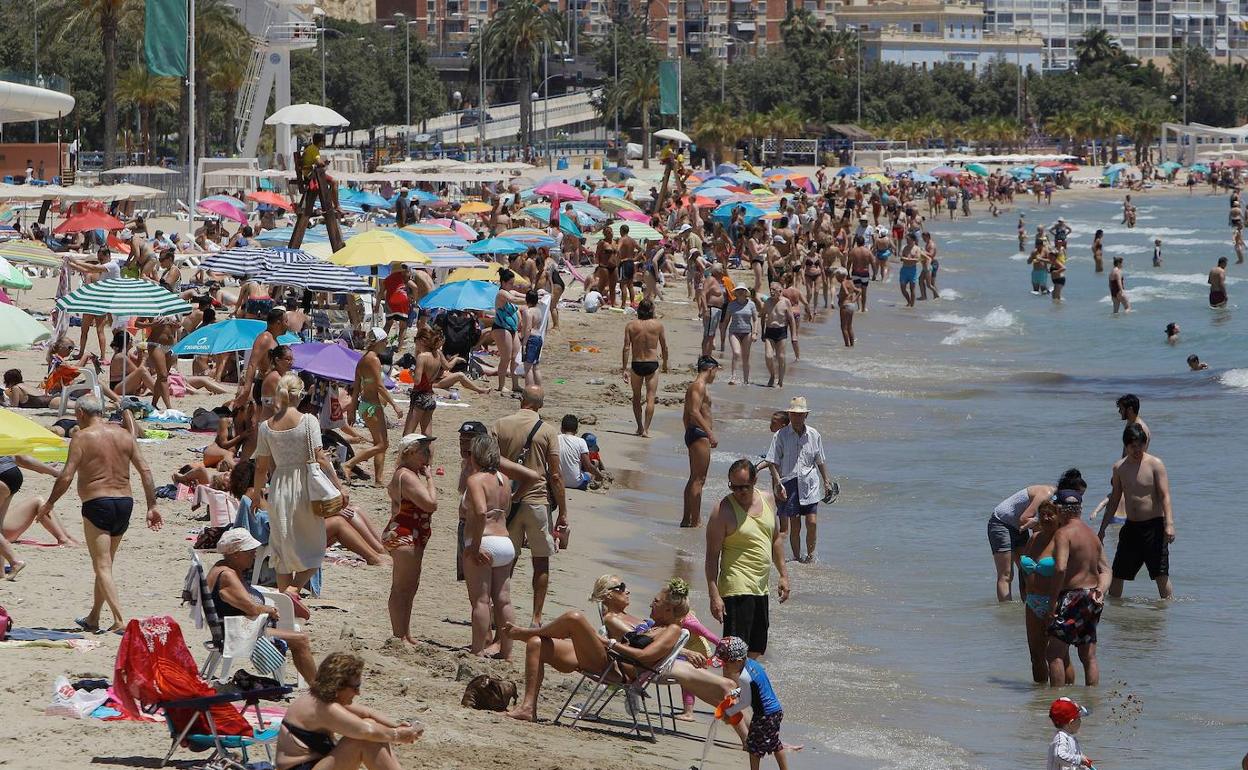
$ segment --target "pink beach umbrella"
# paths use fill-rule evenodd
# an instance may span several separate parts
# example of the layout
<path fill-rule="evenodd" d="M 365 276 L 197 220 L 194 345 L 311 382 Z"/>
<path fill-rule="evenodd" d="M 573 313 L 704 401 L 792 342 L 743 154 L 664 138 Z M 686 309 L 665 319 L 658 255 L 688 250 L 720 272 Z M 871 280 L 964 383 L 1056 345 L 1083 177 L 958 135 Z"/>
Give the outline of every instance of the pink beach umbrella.
<path fill-rule="evenodd" d="M 198 202 L 198 207 L 200 211 L 215 214 L 223 218 L 239 222 L 245 224 L 247 221 L 246 213 L 230 203 L 217 199 L 206 199 Z"/>
<path fill-rule="evenodd" d="M 940 177 L 956 177 L 960 176 L 962 172 L 956 169 L 947 166 L 943 166 L 934 169 L 929 173 L 933 176 Z"/>
<path fill-rule="evenodd" d="M 643 212 L 630 210 L 621 210 L 615 215 L 619 218 L 626 219 L 642 223 L 649 224 L 649 216 Z"/>
<path fill-rule="evenodd" d="M 478 237 L 478 233 L 470 226 L 459 220 L 448 218 L 438 218 L 425 221 L 450 228 L 458 235 L 469 240 L 474 240 Z"/>
<path fill-rule="evenodd" d="M 564 182 L 550 181 L 536 187 L 534 192 L 539 195 L 549 197 L 556 197 L 562 200 L 567 200 L 582 201 L 585 199 L 583 194 L 580 190 Z"/>

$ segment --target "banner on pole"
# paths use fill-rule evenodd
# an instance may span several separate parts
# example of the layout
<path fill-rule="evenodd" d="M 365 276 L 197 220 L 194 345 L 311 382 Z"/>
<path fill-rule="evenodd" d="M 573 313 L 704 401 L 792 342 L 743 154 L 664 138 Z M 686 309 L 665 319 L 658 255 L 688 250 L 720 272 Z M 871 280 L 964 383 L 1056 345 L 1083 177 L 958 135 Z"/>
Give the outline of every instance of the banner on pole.
<path fill-rule="evenodd" d="M 188 17 L 186 0 L 146 0 L 145 15 L 144 48 L 146 67 L 152 75 L 165 77 L 186 77 L 188 72 L 187 65 Z"/>
<path fill-rule="evenodd" d="M 674 115 L 679 112 L 680 92 L 680 82 L 678 62 L 674 61 L 661 61 L 659 65 L 660 115 Z"/>

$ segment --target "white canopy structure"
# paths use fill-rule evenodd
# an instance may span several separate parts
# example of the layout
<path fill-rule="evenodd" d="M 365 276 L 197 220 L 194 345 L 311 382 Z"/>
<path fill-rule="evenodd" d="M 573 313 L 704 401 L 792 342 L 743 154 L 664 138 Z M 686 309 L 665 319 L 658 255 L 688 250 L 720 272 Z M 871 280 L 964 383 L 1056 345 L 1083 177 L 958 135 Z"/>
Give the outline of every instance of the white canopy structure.
<path fill-rule="evenodd" d="M 1239 127 L 1221 128 L 1198 123 L 1163 123 L 1161 127 L 1160 142 L 1161 160 L 1175 160 L 1185 163 L 1191 163 L 1198 152 L 1209 151 L 1225 154 L 1230 151 L 1248 149 L 1248 124 Z"/>
<path fill-rule="evenodd" d="M 1074 159 L 1076 156 L 1065 154 L 1009 154 L 989 155 L 947 154 L 943 155 L 889 157 L 882 160 L 885 165 L 919 165 L 923 164 L 940 165 L 951 163 L 1012 164 L 1023 164 Z"/>
<path fill-rule="evenodd" d="M 75 100 L 73 96 L 53 90 L 25 84 L 0 80 L 0 123 L 9 123 L 40 120 L 48 120 L 69 114 L 75 106 Z"/>

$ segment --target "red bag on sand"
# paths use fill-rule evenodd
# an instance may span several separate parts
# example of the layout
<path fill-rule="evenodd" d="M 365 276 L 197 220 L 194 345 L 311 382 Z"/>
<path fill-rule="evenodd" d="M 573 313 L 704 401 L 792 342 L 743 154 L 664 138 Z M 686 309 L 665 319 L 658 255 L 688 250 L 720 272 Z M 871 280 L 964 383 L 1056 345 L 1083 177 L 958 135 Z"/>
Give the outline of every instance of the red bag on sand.
<path fill-rule="evenodd" d="M 4 641 L 7 637 L 9 630 L 12 626 L 12 620 L 3 606 L 0 606 L 0 641 Z"/>
<path fill-rule="evenodd" d="M 216 694 L 216 690 L 200 678 L 196 664 L 184 641 L 180 627 L 170 616 L 155 616 L 141 620 L 132 619 L 127 626 L 116 658 L 113 689 L 123 712 L 132 717 L 138 717 L 144 708 L 163 701 L 202 697 Z M 212 716 L 221 735 L 253 736 L 253 728 L 232 704 L 226 703 L 211 707 Z M 179 733 L 194 714 L 187 710 L 169 709 L 168 716 Z M 207 721 L 201 715 L 192 729 L 193 734 L 211 734 Z"/>

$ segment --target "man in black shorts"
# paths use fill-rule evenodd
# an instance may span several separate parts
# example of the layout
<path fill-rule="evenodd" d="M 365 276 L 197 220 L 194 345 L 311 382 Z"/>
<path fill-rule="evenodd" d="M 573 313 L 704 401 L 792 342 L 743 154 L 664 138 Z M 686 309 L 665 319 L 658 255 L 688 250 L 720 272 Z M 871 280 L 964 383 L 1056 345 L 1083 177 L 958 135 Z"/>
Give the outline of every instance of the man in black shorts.
<path fill-rule="evenodd" d="M 1139 423 L 1131 423 L 1123 431 L 1125 454 L 1113 467 L 1111 492 L 1098 534 L 1101 540 L 1121 500 L 1125 500 L 1126 521 L 1121 530 L 1112 568 L 1113 579 L 1108 593 L 1113 597 L 1121 596 L 1124 581 L 1134 580 L 1141 566 L 1146 566 L 1151 579 L 1155 580 L 1160 598 L 1170 599 L 1174 592 L 1169 577 L 1168 547 L 1175 539 L 1175 528 L 1167 473 L 1162 460 L 1146 451 L 1148 436 Z"/>
<path fill-rule="evenodd" d="M 789 581 L 782 551 L 781 532 L 772 495 L 756 488 L 757 470 L 751 461 L 743 458 L 731 464 L 728 475 L 730 494 L 723 499 L 708 521 L 706 537 L 705 573 L 713 618 L 723 622 L 723 637 L 737 636 L 747 642 L 750 657 L 760 657 L 766 653 L 769 625 L 769 578 L 773 564 L 779 574 L 778 599 L 783 604 L 789 597 Z"/>
<path fill-rule="evenodd" d="M 147 505 L 147 525 L 154 530 L 159 530 L 163 519 L 156 506 L 155 490 L 150 468 L 142 456 L 132 433 L 108 422 L 103 416 L 103 404 L 93 396 L 84 396 L 77 401 L 75 410 L 80 429 L 70 443 L 67 463 L 38 513 L 40 517 L 51 515 L 53 508 L 77 474 L 77 491 L 82 503 L 84 532 L 95 575 L 93 604 L 89 613 L 75 622 L 86 631 L 99 631 L 101 609 L 106 602 L 113 616 L 113 625 L 103 630 L 121 633 L 127 620 L 121 610 L 113 575 L 114 560 L 130 521 L 133 505 L 130 475 L 130 466 L 139 472 Z"/>

